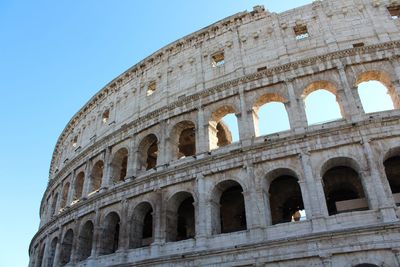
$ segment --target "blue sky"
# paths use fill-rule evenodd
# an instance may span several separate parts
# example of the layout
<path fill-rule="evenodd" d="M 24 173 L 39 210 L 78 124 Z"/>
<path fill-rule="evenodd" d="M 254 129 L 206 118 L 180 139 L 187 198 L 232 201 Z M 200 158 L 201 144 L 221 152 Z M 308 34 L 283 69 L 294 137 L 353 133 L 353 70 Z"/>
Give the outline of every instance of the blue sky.
<path fill-rule="evenodd" d="M 307 0 L 291 1 L 254 0 L 240 1 L 216 0 L 188 1 L 160 1 L 153 0 L 143 1 L 121 0 L 117 1 L 93 0 L 78 1 L 66 0 L 7 1 L 3 0 L 0 4 L 0 80 L 1 100 L 0 111 L 1 117 L 0 160 L 1 182 L 0 207 L 2 214 L 0 229 L 3 242 L 0 242 L 0 266 L 28 266 L 28 246 L 39 225 L 39 205 L 48 180 L 48 170 L 54 146 L 59 135 L 70 118 L 85 104 L 87 100 L 111 80 L 137 62 L 165 45 L 181 37 L 235 13 L 245 10 L 251 10 L 256 4 L 262 4 L 271 11 L 278 12 L 312 2 Z"/>

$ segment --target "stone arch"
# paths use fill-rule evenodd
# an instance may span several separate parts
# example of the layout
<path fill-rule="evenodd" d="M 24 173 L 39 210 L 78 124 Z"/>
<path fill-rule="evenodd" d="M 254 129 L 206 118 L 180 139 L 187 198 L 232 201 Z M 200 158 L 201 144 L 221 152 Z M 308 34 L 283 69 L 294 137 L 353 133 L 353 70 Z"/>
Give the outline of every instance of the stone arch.
<path fill-rule="evenodd" d="M 84 184 L 85 176 L 84 172 L 79 172 L 75 179 L 75 183 L 74 198 L 76 200 L 81 198 L 83 193 L 83 188 Z"/>
<path fill-rule="evenodd" d="M 383 164 L 385 172 L 386 177 L 388 181 L 392 194 L 396 194 L 395 200 L 396 204 L 400 202 L 400 147 L 396 147 L 391 149 L 386 154 L 384 158 Z"/>
<path fill-rule="evenodd" d="M 178 123 L 173 127 L 171 131 L 170 138 L 171 155 L 173 159 L 178 159 L 184 157 L 194 156 L 196 153 L 196 135 L 195 124 L 191 121 L 184 120 Z"/>
<path fill-rule="evenodd" d="M 280 105 L 279 109 L 280 113 L 287 115 L 281 119 L 286 122 L 287 126 L 285 129 L 280 129 L 274 132 L 277 132 L 290 129 L 290 125 L 289 121 L 288 112 L 286 104 L 288 102 L 285 98 L 280 95 L 276 93 L 267 93 L 257 98 L 253 105 L 253 118 L 256 137 L 257 136 L 268 134 L 273 132 L 267 132 L 262 130 L 260 126 L 260 121 L 263 123 L 268 123 L 268 114 L 260 114 L 260 110 L 270 105 L 279 103 Z M 277 126 L 274 127 L 277 128 Z M 261 121 L 260 119 L 261 116 Z"/>
<path fill-rule="evenodd" d="M 178 241 L 187 239 L 194 238 L 196 233 L 195 224 L 195 212 L 194 199 L 192 193 L 184 191 L 175 193 L 168 201 L 167 204 L 167 222 L 166 233 L 167 241 Z"/>
<path fill-rule="evenodd" d="M 101 186 L 103 177 L 104 167 L 104 163 L 102 160 L 98 160 L 94 165 L 91 172 L 90 183 L 90 188 L 89 192 L 94 192 L 99 190 Z"/>
<path fill-rule="evenodd" d="M 112 181 L 115 183 L 121 182 L 125 180 L 127 172 L 128 156 L 129 153 L 127 148 L 120 148 L 113 156 L 113 158 L 111 162 L 111 166 L 112 170 L 111 169 L 112 177 Z"/>
<path fill-rule="evenodd" d="M 388 109 L 399 108 L 400 106 L 400 101 L 399 97 L 396 92 L 395 86 L 393 84 L 390 77 L 386 72 L 378 70 L 369 70 L 359 73 L 356 78 L 357 93 L 359 94 L 362 106 L 365 112 L 365 110 L 369 100 L 362 97 L 364 95 L 360 92 L 360 88 L 363 83 L 370 82 L 377 82 L 381 84 L 386 88 L 386 92 L 390 97 L 391 103 L 394 105 Z M 385 92 L 374 92 L 375 98 L 380 96 L 384 97 Z M 378 111 L 382 111 L 386 109 L 375 110 Z"/>
<path fill-rule="evenodd" d="M 153 168 L 157 166 L 158 150 L 158 139 L 156 135 L 154 134 L 150 134 L 143 138 L 138 147 L 138 169 L 141 170 L 148 170 Z"/>
<path fill-rule="evenodd" d="M 51 212 L 50 214 L 52 218 L 55 215 L 56 211 L 57 204 L 58 200 L 58 193 L 56 193 L 53 198 L 51 208 Z"/>
<path fill-rule="evenodd" d="M 209 123 L 209 146 L 210 150 L 211 150 L 231 144 L 233 140 L 231 131 L 235 129 L 229 129 L 229 127 L 221 120 L 225 117 L 232 114 L 235 115 L 236 123 L 237 123 L 236 111 L 233 106 L 227 105 L 220 107 L 213 112 L 212 111 L 211 117 Z"/>
<path fill-rule="evenodd" d="M 60 206 L 62 209 L 66 207 L 68 198 L 68 196 L 70 188 L 70 184 L 68 181 L 63 187 L 62 193 L 61 204 Z"/>
<path fill-rule="evenodd" d="M 81 228 L 79 233 L 78 240 L 78 246 L 77 253 L 76 258 L 77 256 L 77 261 L 82 261 L 90 257 L 92 251 L 93 243 L 94 226 L 92 221 L 88 219 L 85 223 Z"/>
<path fill-rule="evenodd" d="M 238 231 L 246 230 L 247 228 L 245 204 L 243 193 L 243 188 L 241 184 L 236 181 L 232 180 L 224 180 L 217 184 L 212 191 L 211 200 L 212 233 L 214 234 L 235 232 Z"/>
<path fill-rule="evenodd" d="M 115 212 L 110 212 L 104 219 L 102 226 L 101 240 L 100 245 L 99 251 L 99 255 L 106 255 L 114 253 L 118 250 L 119 245 L 120 223 L 120 216 Z"/>
<path fill-rule="evenodd" d="M 299 180 L 297 174 L 293 170 L 285 168 L 279 168 L 274 170 L 273 170 L 266 175 L 267 185 L 266 191 L 268 194 L 271 217 L 272 224 L 276 224 L 296 221 L 300 220 L 304 211 L 304 204 L 300 186 L 298 182 Z"/>
<path fill-rule="evenodd" d="M 74 237 L 74 233 L 72 229 L 70 229 L 66 231 L 62 240 L 61 246 L 60 259 L 59 261 L 61 266 L 63 266 L 70 262 L 71 258 L 73 241 Z"/>
<path fill-rule="evenodd" d="M 55 237 L 50 244 L 50 248 L 48 252 L 47 262 L 47 266 L 52 267 L 54 263 L 56 250 L 58 241 L 58 239 L 59 238 Z"/>
<path fill-rule="evenodd" d="M 329 215 L 334 215 L 340 213 L 361 210 L 368 210 L 368 204 L 366 200 L 363 186 L 360 175 L 359 176 L 360 170 L 358 163 L 354 159 L 346 157 L 339 157 L 330 159 L 323 164 L 321 170 L 321 174 L 325 197 Z"/>
<path fill-rule="evenodd" d="M 147 246 L 153 242 L 154 238 L 154 232 L 153 211 L 153 207 L 149 202 L 145 201 L 146 202 L 142 202 L 135 207 L 131 219 L 131 224 L 129 246 L 131 248 L 137 248 Z"/>
<path fill-rule="evenodd" d="M 339 97 L 337 86 L 332 82 L 324 80 L 314 81 L 304 88 L 303 92 L 301 96 L 304 102 L 307 120 L 309 125 L 314 124 L 322 123 L 328 121 L 340 119 L 345 117 L 344 108 Z M 335 104 L 333 98 L 326 103 L 326 107 L 330 109 L 334 113 L 338 113 L 335 115 L 327 114 L 330 116 L 325 116 L 318 119 L 312 117 L 316 114 L 321 114 L 320 110 L 309 110 L 306 102 L 310 99 L 309 97 L 319 92 L 325 92 L 323 91 L 330 93 L 323 97 L 329 97 L 328 95 L 333 95 L 336 101 Z M 311 99 L 312 102 L 307 104 L 313 105 L 313 99 Z"/>

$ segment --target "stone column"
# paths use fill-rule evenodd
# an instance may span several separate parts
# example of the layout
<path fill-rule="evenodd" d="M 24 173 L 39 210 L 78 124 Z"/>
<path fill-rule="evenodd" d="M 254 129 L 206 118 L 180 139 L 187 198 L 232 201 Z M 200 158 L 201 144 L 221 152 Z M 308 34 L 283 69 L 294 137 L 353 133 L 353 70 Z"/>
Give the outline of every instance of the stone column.
<path fill-rule="evenodd" d="M 122 205 L 120 223 L 119 243 L 118 251 L 124 251 L 128 249 L 129 247 L 129 224 L 128 215 L 129 207 L 128 202 L 126 199 L 122 201 Z"/>
<path fill-rule="evenodd" d="M 69 207 L 74 200 L 75 190 L 75 183 L 76 175 L 75 171 L 69 175 L 72 177 L 70 182 L 70 186 L 67 199 L 65 204 L 65 208 Z"/>
<path fill-rule="evenodd" d="M 375 209 L 379 208 L 383 222 L 389 222 L 398 221 L 394 207 L 391 205 L 390 200 L 384 189 L 381 176 L 379 172 L 379 166 L 377 163 L 378 159 L 376 159 L 370 145 L 370 140 L 363 140 L 363 153 L 366 157 L 369 168 L 369 172 L 364 172 L 364 181 L 365 189 L 368 193 L 368 199 L 371 206 L 370 209 Z"/>
<path fill-rule="evenodd" d="M 307 126 L 307 120 L 305 112 L 304 103 L 302 99 L 297 98 L 295 94 L 293 85 L 292 80 L 287 80 L 285 83 L 288 91 L 289 99 L 289 103 L 286 103 L 285 106 L 287 110 L 290 124 L 291 128 L 292 129 L 296 132 L 304 132 L 304 128 L 308 127 Z"/>
<path fill-rule="evenodd" d="M 307 220 L 310 219 L 311 219 L 312 210 L 312 206 L 310 198 L 310 194 L 308 190 L 307 184 L 305 180 L 300 180 L 302 181 L 298 181 L 299 186 L 301 190 L 301 193 L 303 201 L 305 211 Z"/>
<path fill-rule="evenodd" d="M 245 100 L 244 87 L 242 84 L 240 87 L 239 85 L 239 91 L 240 109 L 241 115 L 238 119 L 238 126 L 240 141 L 245 145 L 250 145 L 251 141 L 251 139 L 255 137 L 255 131 L 253 118 L 252 113 L 252 109 L 248 110 L 247 105 Z"/>
<path fill-rule="evenodd" d="M 341 63 L 337 62 L 336 64 L 341 84 L 342 90 L 338 90 L 338 94 L 341 98 L 340 100 L 342 104 L 344 111 L 345 118 L 350 121 L 357 120 L 362 116 L 363 112 L 361 101 L 358 95 L 357 90 L 354 91 L 355 88 L 349 84 L 347 76 L 344 67 Z M 343 94 L 342 92 L 343 89 Z"/>
<path fill-rule="evenodd" d="M 91 178 L 91 173 L 92 163 L 90 159 L 89 158 L 86 162 L 85 171 L 84 170 L 85 175 L 84 184 L 83 186 L 82 199 L 87 199 L 90 189 L 92 177 Z"/>
<path fill-rule="evenodd" d="M 102 181 L 100 191 L 102 191 L 107 190 L 110 185 L 112 177 L 111 178 L 112 172 L 112 159 L 111 146 L 110 146 L 106 148 L 104 156 L 104 165 Z"/>
<path fill-rule="evenodd" d="M 168 164 L 170 160 L 170 158 L 168 154 L 168 152 L 170 152 L 168 148 L 168 139 L 167 130 L 168 126 L 166 120 L 159 122 L 161 130 L 162 129 L 159 136 L 160 138 L 160 140 L 158 140 L 158 149 L 159 155 L 157 159 L 157 167 L 163 165 Z"/>
<path fill-rule="evenodd" d="M 254 167 L 252 162 L 247 162 L 245 168 L 246 168 L 246 172 L 248 183 L 249 192 L 248 205 L 246 205 L 246 213 L 249 213 L 251 218 L 251 224 L 248 225 L 250 229 L 255 228 L 266 228 L 266 216 L 265 212 L 266 208 L 264 205 L 263 192 L 263 187 L 256 184 L 256 178 L 254 174 Z"/>
<path fill-rule="evenodd" d="M 95 213 L 96 215 L 93 224 L 94 224 L 93 231 L 92 249 L 90 259 L 92 258 L 96 258 L 99 254 L 99 252 L 101 245 L 101 237 L 103 228 L 101 226 L 101 220 L 100 222 L 101 216 L 100 212 L 97 208 Z"/>
<path fill-rule="evenodd" d="M 75 220 L 74 223 L 73 231 L 74 237 L 73 235 L 72 249 L 70 259 L 70 263 L 74 264 L 75 263 L 77 262 L 78 254 L 77 256 L 78 249 L 79 237 L 79 233 L 81 222 L 80 220 Z"/>
<path fill-rule="evenodd" d="M 303 150 L 299 155 L 303 172 L 305 182 L 310 200 L 311 212 L 307 218 L 311 218 L 314 232 L 325 231 L 326 227 L 323 217 L 328 216 L 328 213 L 326 205 L 325 197 L 323 189 L 321 177 L 317 176 L 313 173 L 311 161 L 309 152 Z"/>
<path fill-rule="evenodd" d="M 132 136 L 129 142 L 128 152 L 127 169 L 127 173 L 126 178 L 129 179 L 134 179 L 137 175 L 137 152 L 136 154 L 137 147 L 136 149 L 137 144 L 136 139 L 137 139 L 135 135 L 133 138 Z"/>
<path fill-rule="evenodd" d="M 207 135 L 208 129 L 208 124 L 206 121 L 204 109 L 203 107 L 199 107 L 197 111 L 197 119 L 196 140 L 196 154 L 203 154 L 209 151 L 208 143 L 208 133 Z"/>
<path fill-rule="evenodd" d="M 61 243 L 62 239 L 61 241 L 62 236 L 60 234 L 58 237 L 55 253 L 54 255 L 54 259 L 53 266 L 49 266 L 52 267 L 59 266 L 59 260 L 61 249 Z"/>
<path fill-rule="evenodd" d="M 198 197 L 197 205 L 196 228 L 196 240 L 199 239 L 203 238 L 203 239 L 211 233 L 208 232 L 209 226 L 209 224 L 208 219 L 206 213 L 207 198 L 206 193 L 206 187 L 203 174 L 198 174 L 196 180 L 196 186 L 195 188 L 197 197 Z"/>

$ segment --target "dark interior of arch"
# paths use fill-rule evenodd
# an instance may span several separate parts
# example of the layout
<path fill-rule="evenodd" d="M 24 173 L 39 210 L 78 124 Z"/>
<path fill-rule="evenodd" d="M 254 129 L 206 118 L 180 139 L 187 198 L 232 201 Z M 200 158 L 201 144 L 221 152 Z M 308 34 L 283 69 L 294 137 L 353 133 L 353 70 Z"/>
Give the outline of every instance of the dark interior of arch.
<path fill-rule="evenodd" d="M 290 222 L 292 221 L 292 216 L 295 221 L 300 219 L 299 215 L 299 211 L 304 209 L 303 198 L 302 200 L 301 190 L 296 177 L 284 175 L 277 178 L 272 181 L 269 190 L 270 207 L 271 209 L 272 224 L 276 224 Z"/>
<path fill-rule="evenodd" d="M 93 228 L 94 230 L 93 223 L 89 221 L 85 223 L 80 231 L 79 235 L 78 244 L 77 256 L 77 260 L 80 261 L 87 259 L 91 255 L 93 239 Z"/>
<path fill-rule="evenodd" d="M 131 226 L 130 244 L 129 247 L 134 248 L 142 247 L 150 245 L 153 241 L 153 215 L 152 217 L 153 209 L 149 203 L 143 203 L 138 205 L 135 209 L 132 217 Z"/>
<path fill-rule="evenodd" d="M 127 169 L 128 153 L 127 149 L 123 148 L 119 150 L 118 151 L 115 155 L 112 162 L 112 178 L 114 182 L 114 183 L 122 181 L 124 181 L 125 178 L 127 173 Z"/>
<path fill-rule="evenodd" d="M 391 190 L 393 194 L 400 193 L 400 156 L 395 156 L 388 159 L 384 162 L 385 171 Z"/>
<path fill-rule="evenodd" d="M 225 190 L 222 194 L 220 200 L 220 213 L 221 233 L 226 233 L 244 230 L 247 228 L 246 220 L 245 205 L 244 198 L 242 193 L 243 191 L 241 186 L 237 184 L 230 187 Z"/>
<path fill-rule="evenodd" d="M 189 157 L 187 156 L 192 156 L 196 154 L 195 137 L 195 128 L 196 127 L 192 126 L 191 127 L 184 129 L 181 133 L 179 137 L 179 143 L 178 147 L 179 151 L 178 154 L 178 158 L 181 158 L 182 156 Z"/>
<path fill-rule="evenodd" d="M 99 254 L 101 255 L 105 255 L 114 253 L 118 249 L 119 243 L 120 221 L 120 220 L 119 216 L 115 213 L 110 213 L 105 219 L 103 228 L 101 244 Z"/>
<path fill-rule="evenodd" d="M 195 219 L 194 200 L 191 194 L 186 192 L 181 192 L 174 196 L 172 201 L 170 199 L 167 216 L 167 241 L 177 241 L 189 239 L 195 237 Z"/>
<path fill-rule="evenodd" d="M 73 231 L 70 229 L 69 229 L 64 236 L 63 240 L 61 244 L 61 248 L 60 261 L 61 266 L 63 266 L 70 262 L 72 249 L 72 245 L 74 236 Z"/>
<path fill-rule="evenodd" d="M 338 213 L 337 206 L 337 202 L 341 201 L 359 199 L 364 198 L 364 191 L 358 173 L 350 167 L 342 166 L 330 168 L 323 176 L 324 191 L 329 215 L 333 215 Z M 360 210 L 364 210 L 369 208 L 361 208 Z"/>
<path fill-rule="evenodd" d="M 58 239 L 57 237 L 53 239 L 50 245 L 50 248 L 48 257 L 48 261 L 47 266 L 53 266 L 54 261 L 55 257 L 56 248 L 57 246 Z"/>
<path fill-rule="evenodd" d="M 218 147 L 222 147 L 228 145 L 232 143 L 232 135 L 227 125 L 226 125 L 221 121 L 217 124 L 216 128 L 217 132 L 217 138 L 218 140 L 217 145 Z"/>
<path fill-rule="evenodd" d="M 379 267 L 377 265 L 373 264 L 363 263 L 365 264 L 360 264 L 353 266 L 356 267 Z"/>
<path fill-rule="evenodd" d="M 82 196 L 83 190 L 84 178 L 84 174 L 85 173 L 81 172 L 77 175 L 75 183 L 75 192 L 74 199 L 80 199 Z"/>
<path fill-rule="evenodd" d="M 103 176 L 103 173 L 104 165 L 103 161 L 97 161 L 92 170 L 91 176 L 91 191 L 95 191 L 99 189 L 100 189 Z"/>

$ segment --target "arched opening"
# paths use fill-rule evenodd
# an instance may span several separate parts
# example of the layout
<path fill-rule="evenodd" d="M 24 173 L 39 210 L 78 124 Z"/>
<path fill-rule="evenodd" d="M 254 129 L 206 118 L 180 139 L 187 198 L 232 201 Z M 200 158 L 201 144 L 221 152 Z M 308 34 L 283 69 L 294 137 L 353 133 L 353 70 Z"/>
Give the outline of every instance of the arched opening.
<path fill-rule="evenodd" d="M 321 81 L 310 84 L 304 91 L 302 97 L 304 100 L 305 109 L 308 125 L 318 124 L 336 120 L 343 118 L 344 116 L 343 110 L 339 103 L 337 95 L 337 89 L 332 83 L 324 81 Z"/>
<path fill-rule="evenodd" d="M 105 218 L 103 224 L 102 238 L 100 244 L 99 254 L 102 255 L 106 255 L 111 254 L 116 252 L 119 246 L 119 242 L 120 222 L 120 218 L 117 213 L 113 212 L 110 212 Z"/>
<path fill-rule="evenodd" d="M 143 202 L 136 206 L 133 213 L 132 218 L 131 224 L 130 243 L 130 248 L 137 248 L 146 246 L 150 245 L 153 241 L 153 209 L 149 202 Z"/>
<path fill-rule="evenodd" d="M 53 239 L 50 245 L 50 248 L 48 258 L 48 262 L 47 266 L 52 267 L 54 263 L 56 249 L 57 247 L 58 239 L 57 237 Z"/>
<path fill-rule="evenodd" d="M 190 121 L 182 121 L 174 126 L 172 130 L 170 140 L 171 144 L 172 156 L 174 159 L 178 159 L 195 155 L 196 153 L 196 147 L 195 124 Z"/>
<path fill-rule="evenodd" d="M 167 215 L 167 241 L 178 241 L 193 238 L 195 235 L 195 209 L 193 204 L 194 200 L 193 196 L 187 192 L 180 192 L 173 195 L 168 202 Z"/>
<path fill-rule="evenodd" d="M 356 82 L 357 86 L 357 90 L 365 113 L 379 112 L 380 111 L 391 110 L 399 107 L 399 99 L 395 91 L 395 88 L 392 83 L 389 76 L 386 73 L 378 71 L 368 71 L 359 75 Z"/>
<path fill-rule="evenodd" d="M 350 164 L 343 164 L 347 159 L 338 159 L 337 165 L 333 163 L 337 160 L 333 159 L 324 165 L 333 165 L 327 168 L 322 177 L 325 196 L 329 215 L 334 215 L 339 213 L 355 211 L 368 209 L 368 205 L 365 197 L 362 183 L 358 173 Z"/>
<path fill-rule="evenodd" d="M 99 190 L 101 186 L 103 175 L 104 164 L 102 160 L 96 162 L 92 169 L 91 176 L 90 192 L 93 192 Z"/>
<path fill-rule="evenodd" d="M 390 157 L 384 161 L 385 173 L 391 189 L 396 205 L 400 205 L 400 157 L 399 155 L 395 155 L 391 157 Z"/>
<path fill-rule="evenodd" d="M 239 141 L 239 135 L 238 124 L 234 109 L 230 106 L 224 106 L 212 113 L 212 118 L 209 123 L 209 134 L 210 150 L 214 149 L 228 145 L 235 142 Z"/>
<path fill-rule="evenodd" d="M 80 199 L 82 197 L 84 181 L 85 177 L 85 174 L 82 172 L 81 172 L 76 176 L 75 183 L 75 187 L 74 200 Z"/>
<path fill-rule="evenodd" d="M 304 206 L 300 187 L 298 183 L 298 179 L 291 175 L 284 175 L 279 176 L 272 181 L 269 188 L 269 200 L 272 220 L 272 224 L 278 224 L 282 223 L 299 221 L 303 218 L 305 218 Z"/>
<path fill-rule="evenodd" d="M 78 261 L 82 261 L 90 257 L 92 249 L 93 243 L 93 231 L 94 227 L 92 222 L 91 221 L 87 221 L 83 226 L 80 231 L 78 239 L 78 243 L 77 258 Z"/>
<path fill-rule="evenodd" d="M 223 233 L 227 233 L 245 230 L 247 229 L 245 206 L 245 203 L 243 195 L 243 190 L 240 184 L 235 181 L 231 180 L 227 180 L 220 183 L 216 186 L 212 195 L 212 218 L 213 232 L 214 234 Z"/>
<path fill-rule="evenodd" d="M 256 136 L 260 136 L 285 131 L 290 129 L 290 125 L 287 111 L 284 103 L 288 101 L 278 94 L 266 94 L 257 99 L 258 100 L 254 103 L 253 110 L 253 118 Z"/>
<path fill-rule="evenodd" d="M 363 264 L 359 264 L 352 266 L 355 267 L 380 267 L 374 264 L 364 263 Z"/>
<path fill-rule="evenodd" d="M 62 193 L 61 205 L 61 208 L 65 208 L 66 204 L 67 204 L 68 196 L 70 185 L 70 183 L 68 182 L 64 185 Z"/>
<path fill-rule="evenodd" d="M 139 153 L 138 162 L 138 166 L 139 170 L 148 170 L 153 168 L 156 167 L 157 163 L 158 151 L 158 141 L 157 137 L 153 134 L 149 134 L 151 135 L 146 136 L 141 142 L 139 146 L 138 153 Z"/>
<path fill-rule="evenodd" d="M 125 148 L 121 148 L 116 152 L 114 156 L 111 164 L 112 172 L 112 179 L 114 183 L 117 183 L 123 181 L 125 179 L 127 172 L 128 150 Z"/>
<path fill-rule="evenodd" d="M 39 252 L 38 256 L 37 265 L 35 266 L 42 267 L 43 265 L 43 261 L 45 249 L 45 244 L 43 244 L 43 245 Z"/>
<path fill-rule="evenodd" d="M 55 215 L 57 204 L 58 198 L 58 194 L 57 192 L 53 198 L 51 209 L 51 214 L 50 212 L 51 217 Z"/>
<path fill-rule="evenodd" d="M 60 265 L 63 266 L 70 262 L 71 258 L 72 247 L 74 235 L 74 234 L 71 228 L 65 234 L 61 244 L 60 261 Z"/>

